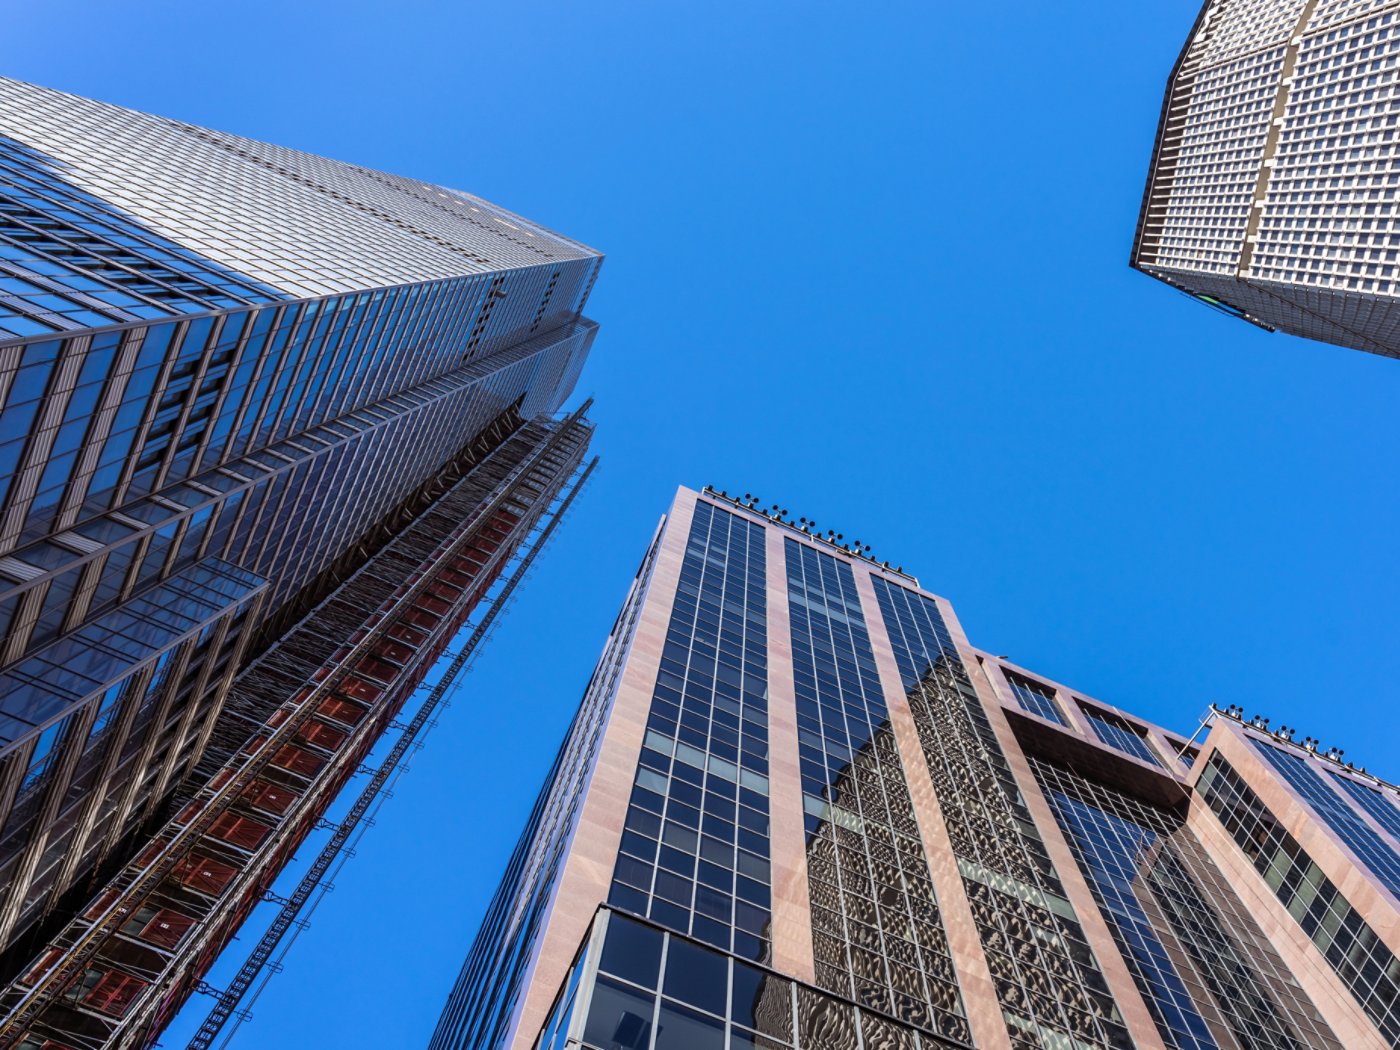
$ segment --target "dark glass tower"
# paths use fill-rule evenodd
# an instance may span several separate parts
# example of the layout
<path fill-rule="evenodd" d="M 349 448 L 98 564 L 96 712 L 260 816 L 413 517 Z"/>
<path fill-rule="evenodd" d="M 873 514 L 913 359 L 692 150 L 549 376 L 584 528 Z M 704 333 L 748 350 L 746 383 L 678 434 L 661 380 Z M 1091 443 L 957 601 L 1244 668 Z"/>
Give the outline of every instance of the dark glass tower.
<path fill-rule="evenodd" d="M 653 539 L 567 737 L 433 1035 L 433 1050 L 781 1050 L 908 1050 L 962 1046 L 1008 1050 L 1247 1050 L 1394 1046 L 1400 1032 L 1400 791 L 1234 711 L 1212 711 L 1208 736 L 1187 740 L 969 645 L 949 605 L 902 571 L 723 493 L 681 490 Z"/>
<path fill-rule="evenodd" d="M 549 528 L 583 472 L 590 428 L 579 414 L 558 420 L 597 330 L 581 312 L 602 260 L 598 253 L 467 194 L 0 78 L 0 976 L 15 982 L 0 997 L 0 1046 L 143 1045 L 175 1008 L 480 601 L 512 586 L 521 559 Z"/>

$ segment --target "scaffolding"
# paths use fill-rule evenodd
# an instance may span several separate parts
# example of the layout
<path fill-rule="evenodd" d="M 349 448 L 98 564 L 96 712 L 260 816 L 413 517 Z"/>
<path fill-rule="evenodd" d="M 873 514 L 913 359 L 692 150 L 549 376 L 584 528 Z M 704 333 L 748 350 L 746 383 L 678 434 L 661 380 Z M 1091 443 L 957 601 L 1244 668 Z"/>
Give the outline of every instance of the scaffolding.
<path fill-rule="evenodd" d="M 217 999 L 197 1033 L 189 1042 L 187 1050 L 209 1050 L 231 1017 L 244 1018 L 240 1005 L 259 975 L 274 966 L 273 954 L 288 932 L 300 926 L 300 915 L 329 872 L 384 791 L 391 778 L 401 772 L 406 755 L 434 723 L 432 718 L 452 693 L 460 676 L 474 659 L 538 557 L 596 467 L 596 457 L 580 467 L 548 513 L 540 521 L 504 573 L 494 594 L 482 600 L 485 611 L 474 625 L 469 623 L 461 633 L 466 635 L 437 682 L 429 690 L 428 695 L 361 792 L 290 895 L 279 902 L 280 909 L 235 976 L 223 991 L 209 990 Z M 228 1045 L 231 1034 L 220 1045 Z"/>
<path fill-rule="evenodd" d="M 0 1049 L 69 1050 L 148 1046 L 192 991 L 343 788 L 484 598 L 496 587 L 496 598 L 452 662 L 459 670 L 491 627 L 496 611 L 530 561 L 516 556 L 529 540 L 545 538 L 584 476 L 583 458 L 592 431 L 583 418 L 587 405 L 563 421 L 523 423 L 237 678 L 209 753 L 228 756 L 139 856 L 114 876 L 95 900 L 51 941 L 46 951 L 0 995 Z M 218 1033 L 388 778 L 440 701 L 449 684 L 434 688 L 340 826 L 228 990 L 193 1045 L 206 1046 Z"/>

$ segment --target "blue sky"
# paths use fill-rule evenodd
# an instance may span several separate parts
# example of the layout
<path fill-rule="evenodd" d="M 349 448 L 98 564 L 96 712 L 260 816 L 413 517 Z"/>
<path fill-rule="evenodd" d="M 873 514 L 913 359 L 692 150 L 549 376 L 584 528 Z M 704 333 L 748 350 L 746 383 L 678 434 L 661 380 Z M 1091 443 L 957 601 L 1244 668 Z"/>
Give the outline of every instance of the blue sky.
<path fill-rule="evenodd" d="M 595 394 L 601 472 L 451 708 L 233 1045 L 258 1048 L 423 1046 L 656 520 L 679 483 L 749 490 L 869 543 L 953 602 L 973 642 L 1164 725 L 1190 733 L 1208 702 L 1237 703 L 1318 737 L 1381 773 L 1400 777 L 1397 743 L 1400 362 L 1260 331 L 1220 316 L 1126 267 L 1165 76 L 1197 11 L 1193 0 L 1045 5 L 584 3 L 296 4 L 80 3 L 50 0 L 6 11 L 9 75 L 475 192 L 607 252 L 589 312 L 603 326 L 580 389 Z M 208 1002 L 198 1000 L 164 1040 L 180 1047 Z"/>

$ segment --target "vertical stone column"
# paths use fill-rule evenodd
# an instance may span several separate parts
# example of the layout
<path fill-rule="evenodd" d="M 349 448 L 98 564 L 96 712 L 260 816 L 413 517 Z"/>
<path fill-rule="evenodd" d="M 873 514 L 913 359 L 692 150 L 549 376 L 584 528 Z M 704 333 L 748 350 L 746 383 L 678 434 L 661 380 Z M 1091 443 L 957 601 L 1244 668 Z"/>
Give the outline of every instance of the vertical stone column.
<path fill-rule="evenodd" d="M 767 591 L 768 677 L 772 886 L 773 898 L 773 967 L 781 972 L 811 984 L 815 981 L 815 973 L 797 727 L 785 549 L 783 530 L 765 526 Z"/>
<path fill-rule="evenodd" d="M 615 866 L 661 658 L 694 513 L 696 493 L 681 488 L 664 525 L 659 550 L 648 581 L 644 581 L 645 594 L 603 731 L 598 755 L 584 791 L 585 797 L 550 902 L 535 956 L 527 972 L 511 1029 L 511 1047 L 522 1050 L 533 1044 L 599 905 L 606 900 Z"/>
<path fill-rule="evenodd" d="M 856 586 L 864 614 L 879 676 L 928 863 L 941 919 L 951 952 L 974 1045 L 981 1050 L 1010 1050 L 1011 1044 L 981 944 L 924 755 L 906 693 L 871 580 L 872 571 L 858 563 L 855 567 Z"/>

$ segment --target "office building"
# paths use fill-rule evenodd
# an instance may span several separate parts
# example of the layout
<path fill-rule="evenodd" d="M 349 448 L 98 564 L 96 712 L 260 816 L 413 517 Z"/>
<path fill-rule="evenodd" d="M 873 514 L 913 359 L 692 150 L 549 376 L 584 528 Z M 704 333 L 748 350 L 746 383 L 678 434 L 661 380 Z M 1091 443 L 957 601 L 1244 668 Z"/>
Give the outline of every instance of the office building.
<path fill-rule="evenodd" d="M 590 427 L 579 411 L 560 418 L 597 330 L 581 313 L 602 260 L 598 253 L 468 194 L 9 80 L 0 80 L 0 977 L 0 1046 L 75 1047 L 145 1045 L 191 988 L 481 601 L 499 599 L 586 473 Z"/>
<path fill-rule="evenodd" d="M 1386 1048 L 1400 1037 L 1400 792 L 1304 739 L 1233 709 L 1211 713 L 1208 732 L 1187 739 L 971 645 L 948 604 L 903 571 L 756 500 L 682 489 L 654 535 L 563 744 L 437 1026 L 432 1050 L 672 1050 L 923 1048 Z"/>
<path fill-rule="evenodd" d="M 1400 89 L 1393 66 L 1400 51 L 1400 3 L 1388 0 L 1207 0 L 1169 78 L 1131 258 L 1131 265 L 1220 311 L 1267 328 L 1393 357 L 1400 356 L 1400 169 Z"/>

